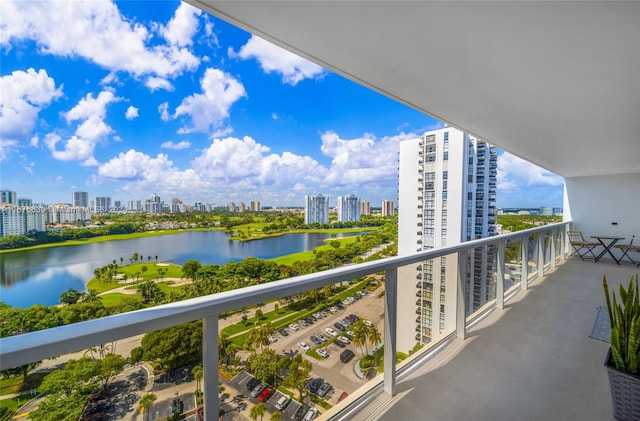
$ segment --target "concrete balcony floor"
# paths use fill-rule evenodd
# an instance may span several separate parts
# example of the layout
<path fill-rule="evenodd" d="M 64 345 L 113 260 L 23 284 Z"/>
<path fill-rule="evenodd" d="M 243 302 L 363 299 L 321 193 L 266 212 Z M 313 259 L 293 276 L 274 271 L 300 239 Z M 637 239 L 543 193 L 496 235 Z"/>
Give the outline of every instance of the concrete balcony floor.
<path fill-rule="evenodd" d="M 606 274 L 610 287 L 628 283 L 631 276 L 640 273 L 640 268 L 627 264 L 586 261 L 572 258 L 548 274 L 543 281 L 532 282 L 528 291 L 519 293 L 507 303 L 503 311 L 495 310 L 469 330 L 467 340 L 454 339 L 444 351 L 399 380 L 396 397 L 380 394 L 351 419 L 360 420 L 488 420 L 613 420 L 607 373 L 603 363 L 610 344 L 589 337 L 595 319 L 598 306 L 606 306 L 601 279 Z"/>

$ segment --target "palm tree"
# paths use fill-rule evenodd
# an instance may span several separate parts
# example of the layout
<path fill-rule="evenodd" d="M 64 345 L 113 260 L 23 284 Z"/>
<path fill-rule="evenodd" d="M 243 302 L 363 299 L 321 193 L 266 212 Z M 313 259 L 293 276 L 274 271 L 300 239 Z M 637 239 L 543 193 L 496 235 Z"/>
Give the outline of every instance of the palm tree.
<path fill-rule="evenodd" d="M 310 298 L 314 300 L 316 305 L 320 304 L 319 303 L 318 300 L 320 296 L 320 289 L 312 289 L 307 292 L 307 294 Z"/>
<path fill-rule="evenodd" d="M 137 262 L 139 257 L 138 253 L 133 253 L 132 258 L 131 256 L 131 260 Z"/>
<path fill-rule="evenodd" d="M 268 329 L 264 329 L 264 326 L 254 326 L 249 332 L 246 344 L 249 348 L 254 348 L 258 347 L 262 348 L 269 345 L 268 333 Z"/>
<path fill-rule="evenodd" d="M 193 366 L 192 373 L 197 384 L 196 393 L 200 393 L 200 382 L 203 376 L 203 370 L 202 366 L 198 365 L 194 367 Z"/>
<path fill-rule="evenodd" d="M 92 302 L 101 301 L 102 299 L 103 298 L 98 295 L 98 291 L 94 289 L 89 289 L 88 292 L 83 295 L 82 300 L 84 302 Z"/>
<path fill-rule="evenodd" d="M 382 335 L 380 331 L 373 325 L 368 327 L 366 330 L 366 333 L 367 339 L 372 345 L 374 347 L 382 342 Z M 377 355 L 376 358 L 375 365 L 377 366 L 378 363 L 377 359 Z M 378 354 L 377 352 L 376 355 Z"/>
<path fill-rule="evenodd" d="M 353 344 L 359 347 L 361 351 L 363 358 L 365 354 L 365 348 L 368 354 L 367 341 L 367 327 L 361 320 L 355 323 L 353 330 L 353 335 L 352 340 Z"/>
<path fill-rule="evenodd" d="M 218 343 L 218 356 L 219 360 L 225 360 L 225 367 L 228 367 L 229 363 L 237 348 L 235 344 L 231 340 L 228 334 L 223 333 L 219 336 Z"/>
<path fill-rule="evenodd" d="M 120 266 L 124 265 L 123 264 L 123 259 L 124 261 L 123 257 L 120 257 Z"/>
<path fill-rule="evenodd" d="M 158 257 L 159 256 L 155 255 L 155 260 L 156 264 L 158 261 Z"/>
<path fill-rule="evenodd" d="M 282 414 L 280 411 L 276 411 L 272 413 L 270 417 L 270 421 L 282 421 Z"/>
<path fill-rule="evenodd" d="M 260 403 L 258 404 L 253 406 L 250 411 L 250 417 L 255 421 L 256 421 L 259 416 L 261 421 L 263 417 L 266 412 L 266 407 L 264 403 Z"/>
<path fill-rule="evenodd" d="M 139 404 L 145 420 L 149 420 L 149 410 L 157 398 L 157 396 L 153 393 L 147 393 L 140 399 Z"/>

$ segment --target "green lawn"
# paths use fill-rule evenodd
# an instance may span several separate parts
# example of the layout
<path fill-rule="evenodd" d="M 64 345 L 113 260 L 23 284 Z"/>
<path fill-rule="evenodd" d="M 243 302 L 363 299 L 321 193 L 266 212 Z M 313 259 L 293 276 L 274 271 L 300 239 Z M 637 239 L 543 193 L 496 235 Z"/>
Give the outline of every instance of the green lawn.
<path fill-rule="evenodd" d="M 295 253 L 271 259 L 270 259 L 278 264 L 283 265 L 290 265 L 298 261 L 303 261 L 310 260 L 314 258 L 313 250 L 303 252 Z M 336 238 L 326 239 L 327 244 L 314 248 L 315 251 L 331 250 L 333 248 L 327 243 L 330 241 L 339 241 L 342 249 L 345 245 L 356 242 L 357 236 L 352 237 L 340 238 Z"/>
<path fill-rule="evenodd" d="M 153 262 L 139 263 L 125 265 L 118 267 L 117 273 L 126 275 L 126 283 L 121 283 L 116 280 L 109 282 L 99 282 L 94 278 L 87 284 L 87 289 L 93 289 L 100 293 L 106 292 L 118 288 L 128 285 L 135 286 L 137 279 L 141 282 L 154 279 L 158 279 L 158 274 L 157 269 L 162 268 L 166 269 L 167 271 L 163 278 L 180 278 L 182 273 L 182 267 L 174 264 L 168 264 L 168 266 L 157 266 L 160 265 L 166 265 L 166 263 L 157 263 Z M 146 271 L 142 271 L 142 267 L 146 267 Z"/>

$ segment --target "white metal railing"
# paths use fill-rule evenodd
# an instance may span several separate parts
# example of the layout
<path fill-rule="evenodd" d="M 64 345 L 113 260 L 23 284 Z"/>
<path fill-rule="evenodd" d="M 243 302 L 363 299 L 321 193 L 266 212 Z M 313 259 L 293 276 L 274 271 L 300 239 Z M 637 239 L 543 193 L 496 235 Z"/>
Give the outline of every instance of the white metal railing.
<path fill-rule="evenodd" d="M 569 222 L 562 222 L 509 234 L 470 241 L 456 245 L 344 267 L 220 293 L 88 321 L 0 339 L 0 371 L 44 359 L 50 358 L 136 335 L 200 319 L 204 321 L 203 355 L 205 414 L 207 420 L 216 420 L 218 405 L 218 315 L 224 312 L 291 295 L 383 271 L 385 272 L 384 360 L 383 390 L 391 395 L 395 394 L 396 378 L 396 356 L 398 267 L 456 253 L 460 254 L 457 286 L 456 335 L 461 338 L 465 337 L 467 325 L 463 281 L 465 277 L 467 252 L 477 247 L 491 244 L 496 245 L 497 279 L 495 305 L 500 310 L 504 305 L 505 244 L 509 241 L 521 241 L 521 265 L 520 288 L 526 290 L 530 279 L 529 272 L 530 237 L 538 235 L 534 251 L 537 256 L 536 269 L 531 275 L 543 276 L 545 266 L 554 267 L 558 258 L 562 261 L 567 251 L 566 232 Z M 549 242 L 549 253 L 545 252 L 546 238 L 552 238 Z M 403 280 L 413 285 L 415 278 Z M 560 243 L 560 250 L 556 250 L 556 243 Z"/>

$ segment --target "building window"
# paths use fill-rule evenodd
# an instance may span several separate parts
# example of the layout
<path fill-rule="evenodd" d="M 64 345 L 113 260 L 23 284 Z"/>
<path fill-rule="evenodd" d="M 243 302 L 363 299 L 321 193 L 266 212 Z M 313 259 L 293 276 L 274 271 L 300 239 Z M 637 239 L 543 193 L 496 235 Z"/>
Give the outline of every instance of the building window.
<path fill-rule="evenodd" d="M 441 231 L 441 237 L 443 237 L 443 238 L 447 236 L 447 230 L 446 228 L 442 228 Z"/>
<path fill-rule="evenodd" d="M 446 152 L 443 152 L 443 160 L 446 161 L 448 160 L 448 151 L 444 151 Z"/>
<path fill-rule="evenodd" d="M 434 228 L 425 228 L 425 235 L 428 236 L 433 236 L 434 234 Z"/>

